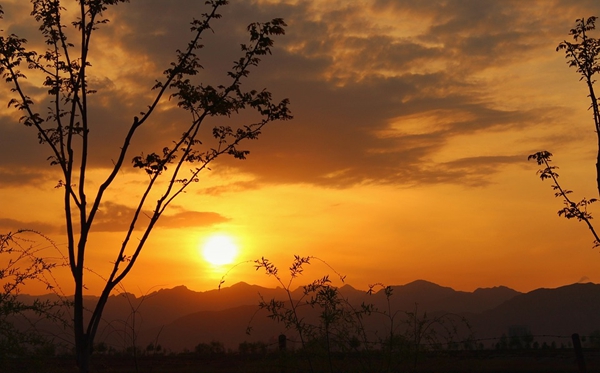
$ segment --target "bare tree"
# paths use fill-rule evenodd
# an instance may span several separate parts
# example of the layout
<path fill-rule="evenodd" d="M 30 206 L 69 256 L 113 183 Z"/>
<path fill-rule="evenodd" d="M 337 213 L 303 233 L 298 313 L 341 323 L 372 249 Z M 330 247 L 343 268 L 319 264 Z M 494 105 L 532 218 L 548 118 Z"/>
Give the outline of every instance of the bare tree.
<path fill-rule="evenodd" d="M 564 50 L 569 66 L 574 67 L 581 76 L 580 80 L 585 82 L 588 89 L 588 96 L 590 100 L 590 108 L 593 113 L 593 117 L 597 139 L 596 183 L 600 195 L 600 110 L 597 97 L 594 90 L 595 75 L 600 72 L 600 40 L 589 36 L 589 31 L 594 30 L 597 17 L 593 17 L 577 19 L 575 28 L 568 31 L 574 42 L 564 41 L 557 46 L 557 51 Z M 598 200 L 596 198 L 584 199 L 577 202 L 568 196 L 573 192 L 559 185 L 558 179 L 557 166 L 551 165 L 553 154 L 545 150 L 529 155 L 528 160 L 534 160 L 543 168 L 537 171 L 542 180 L 548 179 L 553 182 L 552 187 L 555 192 L 555 196 L 562 199 L 565 206 L 558 211 L 558 215 L 570 219 L 576 219 L 585 223 L 594 237 L 594 247 L 600 246 L 600 238 L 591 222 L 592 216 L 587 207 Z"/>
<path fill-rule="evenodd" d="M 65 312 L 69 305 L 59 285 L 51 272 L 56 267 L 66 265 L 66 261 L 54 243 L 48 238 L 35 231 L 21 230 L 0 235 L 0 359 L 21 354 L 31 354 L 30 348 L 50 343 L 49 336 L 39 331 L 36 324 L 40 316 L 44 318 L 67 326 Z M 24 300 L 19 296 L 22 287 L 28 282 L 37 282 L 55 295 L 53 299 L 44 299 Z M 52 250 L 52 256 L 48 255 L 47 250 Z M 40 237 L 42 242 L 37 242 Z"/>
<path fill-rule="evenodd" d="M 88 83 L 88 72 L 91 68 L 90 46 L 93 34 L 108 20 L 103 16 L 106 9 L 128 0 L 77 0 L 78 19 L 68 26 L 63 24 L 64 6 L 60 0 L 31 0 L 33 7 L 31 14 L 39 24 L 39 30 L 45 39 L 47 50 L 37 51 L 28 49 L 26 40 L 15 35 L 0 36 L 0 73 L 11 86 L 15 96 L 8 105 L 22 113 L 21 122 L 36 132 L 40 142 L 50 149 L 50 164 L 59 168 L 62 178 L 58 185 L 63 189 L 64 207 L 69 266 L 74 283 L 74 331 L 78 366 L 81 372 L 88 372 L 92 346 L 105 305 L 111 292 L 131 271 L 158 220 L 172 201 L 191 184 L 198 181 L 199 173 L 218 157 L 224 154 L 243 160 L 249 152 L 239 147 L 243 141 L 257 138 L 265 125 L 273 121 L 291 119 L 287 99 L 275 103 L 267 90 L 242 90 L 241 81 L 248 76 L 250 69 L 258 65 L 262 56 L 270 54 L 273 43 L 272 36 L 284 34 L 285 21 L 277 18 L 265 23 L 253 23 L 248 26 L 249 42 L 241 45 L 241 57 L 235 61 L 223 84 L 216 86 L 194 83 L 193 79 L 201 67 L 197 52 L 202 47 L 200 41 L 204 33 L 212 30 L 210 24 L 220 17 L 218 10 L 229 2 L 225 0 L 206 0 L 207 12 L 191 22 L 191 39 L 184 50 L 178 50 L 175 60 L 153 87 L 154 98 L 140 115 L 132 118 L 112 168 L 97 190 L 92 190 L 89 183 L 90 159 L 90 140 L 100 124 L 89 114 L 95 92 Z M 88 323 L 84 319 L 84 270 L 86 266 L 86 250 L 91 230 L 105 196 L 128 159 L 132 140 L 138 132 L 150 119 L 164 96 L 169 96 L 176 105 L 189 113 L 189 122 L 179 123 L 183 136 L 171 140 L 159 153 L 151 152 L 133 157 L 131 164 L 147 173 L 148 181 L 142 191 L 120 247 L 116 247 L 112 269 L 105 276 L 106 282 Z M 208 118 L 234 115 L 244 109 L 254 109 L 261 119 L 238 126 L 217 126 L 212 129 L 213 147 L 203 145 L 207 139 L 200 139 L 200 127 Z M 45 76 L 41 83 L 47 90 L 50 105 L 48 116 L 41 115 L 33 99 L 26 90 L 24 70 Z M 148 198 L 151 192 L 161 195 L 155 203 Z M 141 236 L 132 240 L 134 230 L 141 230 Z M 141 219 L 145 213 L 149 219 Z M 149 205 L 152 211 L 146 214 Z"/>

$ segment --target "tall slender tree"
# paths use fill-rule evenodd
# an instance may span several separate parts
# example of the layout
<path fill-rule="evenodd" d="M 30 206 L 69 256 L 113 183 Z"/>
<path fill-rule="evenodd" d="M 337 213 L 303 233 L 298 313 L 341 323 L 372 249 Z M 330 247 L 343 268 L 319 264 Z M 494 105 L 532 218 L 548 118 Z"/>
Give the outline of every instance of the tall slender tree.
<path fill-rule="evenodd" d="M 206 0 L 207 12 L 191 22 L 191 38 L 185 49 L 177 51 L 175 59 L 152 88 L 155 96 L 138 116 L 132 116 L 113 166 L 96 190 L 90 182 L 90 142 L 101 124 L 89 111 L 94 104 L 94 91 L 87 76 L 91 68 L 93 35 L 107 20 L 104 16 L 107 9 L 128 0 L 75 0 L 78 17 L 69 27 L 62 23 L 66 8 L 60 0 L 31 0 L 33 16 L 46 43 L 47 49 L 42 51 L 29 49 L 26 40 L 15 35 L 0 36 L 0 72 L 15 94 L 8 104 L 22 114 L 20 121 L 36 133 L 40 142 L 50 150 L 50 164 L 58 168 L 62 176 L 59 186 L 63 191 L 63 197 L 69 265 L 74 284 L 74 332 L 78 367 L 82 373 L 89 371 L 92 348 L 104 308 L 111 292 L 131 271 L 158 220 L 174 199 L 199 178 L 199 173 L 222 154 L 244 159 L 249 152 L 239 147 L 243 141 L 257 138 L 265 125 L 274 121 L 291 119 L 287 98 L 276 103 L 268 90 L 243 90 L 241 83 L 264 55 L 270 54 L 274 36 L 284 34 L 285 21 L 277 18 L 265 23 L 253 23 L 248 26 L 249 42 L 241 45 L 241 55 L 224 78 L 224 82 L 217 86 L 193 82 L 201 66 L 197 53 L 202 36 L 211 29 L 211 23 L 220 17 L 218 10 L 227 4 L 226 0 Z M 89 238 L 102 202 L 129 158 L 133 165 L 147 174 L 148 182 L 140 191 L 136 206 L 120 246 L 115 248 L 112 269 L 104 276 L 105 284 L 89 320 L 84 319 L 84 278 Z M 147 125 L 159 105 L 168 105 L 162 98 L 167 95 L 182 109 L 189 113 L 189 121 L 179 124 L 182 136 L 173 139 L 159 153 L 151 152 L 130 158 L 130 149 L 132 141 L 141 128 Z M 200 138 L 200 128 L 210 117 L 231 116 L 245 109 L 254 109 L 260 119 L 238 126 L 219 125 L 212 129 L 213 147 L 205 146 L 206 140 Z M 38 83 L 46 88 L 50 104 L 48 116 L 42 116 L 38 110 L 39 103 L 34 101 L 27 88 Z M 31 79 L 25 84 L 27 70 L 43 77 L 41 83 Z M 149 220 L 140 218 L 150 205 Z M 149 200 L 150 192 L 160 194 L 158 200 Z M 132 241 L 134 230 L 141 230 L 141 236 Z"/>
<path fill-rule="evenodd" d="M 590 37 L 589 32 L 595 29 L 595 23 L 598 17 L 593 17 L 577 19 L 575 27 L 568 32 L 573 37 L 573 42 L 563 41 L 557 46 L 556 51 L 564 51 L 570 67 L 575 67 L 580 76 L 580 80 L 585 82 L 587 86 L 597 139 L 596 182 L 598 191 L 600 196 L 600 111 L 597 97 L 594 88 L 596 74 L 600 72 L 600 39 Z M 540 151 L 529 156 L 528 159 L 536 161 L 542 168 L 537 172 L 542 180 L 548 179 L 553 182 L 552 187 L 555 192 L 555 196 L 562 199 L 565 206 L 558 211 L 559 216 L 563 216 L 568 219 L 576 219 L 585 223 L 594 237 L 594 247 L 600 246 L 600 238 L 591 222 L 592 216 L 587 207 L 598 200 L 597 198 L 583 199 L 579 202 L 573 201 L 569 195 L 573 192 L 559 185 L 558 179 L 557 166 L 551 165 L 553 155 L 548 151 Z"/>

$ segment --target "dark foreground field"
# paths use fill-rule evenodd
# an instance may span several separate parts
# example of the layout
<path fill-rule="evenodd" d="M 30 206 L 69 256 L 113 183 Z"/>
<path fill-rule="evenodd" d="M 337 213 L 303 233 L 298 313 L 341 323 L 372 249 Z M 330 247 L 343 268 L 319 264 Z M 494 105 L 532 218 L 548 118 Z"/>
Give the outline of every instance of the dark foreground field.
<path fill-rule="evenodd" d="M 345 354 L 332 357 L 331 361 L 325 356 L 313 356 L 311 361 L 314 372 L 503 372 L 580 372 L 573 350 L 565 349 L 561 350 L 497 351 L 486 351 L 430 353 L 422 356 L 415 362 L 413 358 L 391 361 L 374 356 L 361 356 Z M 140 357 L 106 356 L 94 356 L 92 372 L 131 373 L 137 372 L 154 373 L 188 373 L 245 372 L 267 373 L 276 372 L 310 372 L 311 368 L 307 359 L 299 354 L 273 354 L 259 356 L 241 356 L 237 354 L 225 354 L 220 356 L 204 357 L 189 355 L 165 356 L 161 355 Z M 0 372 L 32 372 L 65 373 L 77 372 L 72 358 L 64 357 L 48 357 L 31 359 L 9 359 L 1 361 Z M 587 372 L 600 372 L 600 349 L 589 349 L 584 351 Z"/>

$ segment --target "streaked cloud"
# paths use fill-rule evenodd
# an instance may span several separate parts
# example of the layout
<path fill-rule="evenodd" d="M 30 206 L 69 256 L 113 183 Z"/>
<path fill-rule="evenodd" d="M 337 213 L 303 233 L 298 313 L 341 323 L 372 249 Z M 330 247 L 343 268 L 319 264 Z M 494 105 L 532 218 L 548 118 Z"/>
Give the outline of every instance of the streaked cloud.
<path fill-rule="evenodd" d="M 51 234 L 60 233 L 62 228 L 57 225 L 38 221 L 20 221 L 15 219 L 7 218 L 0 218 L 0 232 L 5 233 L 9 232 L 13 232 L 25 229 L 43 233 L 44 234 Z"/>
<path fill-rule="evenodd" d="M 528 109 L 506 107 L 491 97 L 493 80 L 485 75 L 492 69 L 501 74 L 515 62 L 538 58 L 539 51 L 553 47 L 571 24 L 571 10 L 562 15 L 559 1 L 547 10 L 551 17 L 541 11 L 542 3 L 458 1 L 433 1 L 424 6 L 410 1 L 382 1 L 372 2 L 333 1 L 322 7 L 319 2 L 255 2 L 233 3 L 223 9 L 223 19 L 214 22 L 214 34 L 208 33 L 204 39 L 205 48 L 199 53 L 205 69 L 198 77 L 212 84 L 225 78 L 226 71 L 238 54 L 239 44 L 245 40 L 244 26 L 249 22 L 283 16 L 289 24 L 286 37 L 277 38 L 274 56 L 265 57 L 262 66 L 253 71 L 247 85 L 270 88 L 278 98 L 290 97 L 295 120 L 289 123 L 274 123 L 259 142 L 250 144 L 251 161 L 243 163 L 223 161 L 224 165 L 252 172 L 260 183 L 306 183 L 346 188 L 359 183 L 395 183 L 405 185 L 424 183 L 459 182 L 464 178 L 429 178 L 426 170 L 437 166 L 431 159 L 455 136 L 478 131 L 513 131 L 519 127 L 536 125 L 535 114 L 552 109 L 536 99 Z M 92 144 L 93 164 L 108 166 L 119 150 L 120 139 L 133 118 L 149 104 L 152 93 L 149 88 L 173 58 L 175 49 L 183 48 L 190 35 L 187 23 L 204 9 L 200 3 L 187 1 L 176 4 L 159 1 L 149 1 L 139 4 L 121 4 L 106 15 L 113 22 L 101 28 L 96 37 L 97 48 L 92 55 L 91 84 L 99 91 L 92 106 L 92 116 L 98 125 L 94 130 L 102 142 Z M 176 109 L 160 110 L 141 132 L 130 157 L 141 151 L 154 151 L 168 145 L 163 139 L 177 137 L 181 131 L 179 124 L 188 120 L 185 114 Z M 403 121 L 414 124 L 419 116 L 429 133 L 418 135 L 402 132 Z M 444 118 L 431 117 L 431 111 L 444 112 Z M 10 126 L 11 136 L 24 136 Z M 28 164 L 39 164 L 39 157 L 33 157 Z M 21 8 L 13 6 L 5 10 L 16 12 Z M 556 120 L 565 113 L 558 112 L 551 120 Z M 33 152 L 45 152 L 42 146 Z M 496 156 L 518 156 L 514 153 Z"/>
<path fill-rule="evenodd" d="M 231 220 L 215 212 L 205 212 L 191 211 L 175 207 L 170 210 L 176 212 L 168 214 L 162 216 L 156 228 L 181 228 L 202 227 L 211 226 Z M 97 232 L 122 232 L 128 229 L 134 215 L 136 209 L 121 204 L 110 202 L 104 202 L 99 210 L 94 221 L 93 230 Z M 142 211 L 139 217 L 136 226 L 137 230 L 145 229 L 149 221 L 149 212 Z"/>

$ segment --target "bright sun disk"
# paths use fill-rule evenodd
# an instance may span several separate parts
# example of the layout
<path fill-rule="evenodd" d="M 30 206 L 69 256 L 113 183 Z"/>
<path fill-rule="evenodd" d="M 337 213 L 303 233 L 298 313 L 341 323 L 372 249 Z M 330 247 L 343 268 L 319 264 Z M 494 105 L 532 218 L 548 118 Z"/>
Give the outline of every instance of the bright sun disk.
<path fill-rule="evenodd" d="M 213 235 L 204 242 L 202 250 L 202 255 L 206 261 L 213 265 L 222 265 L 229 264 L 233 262 L 238 253 L 238 249 L 232 238 L 226 235 L 220 235 Z"/>

